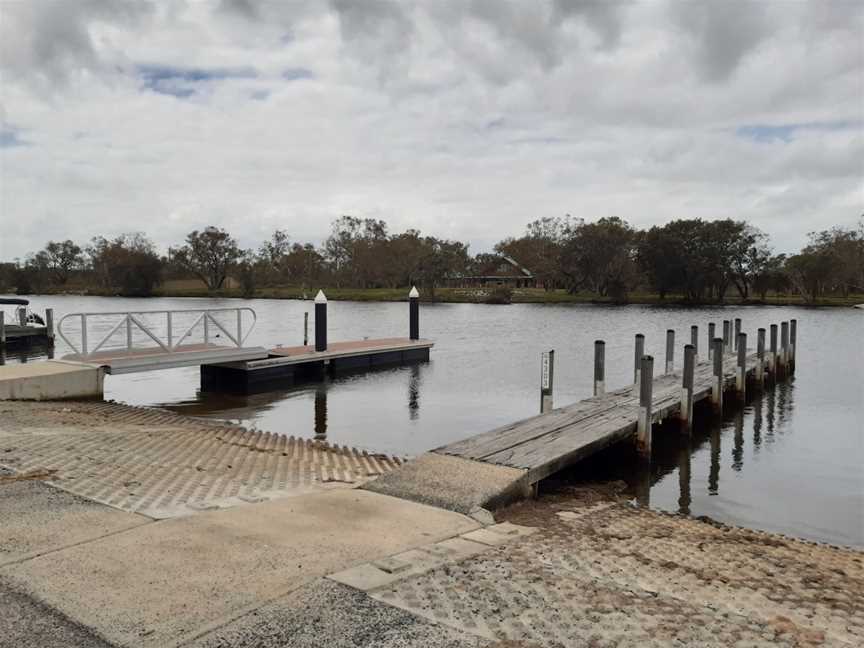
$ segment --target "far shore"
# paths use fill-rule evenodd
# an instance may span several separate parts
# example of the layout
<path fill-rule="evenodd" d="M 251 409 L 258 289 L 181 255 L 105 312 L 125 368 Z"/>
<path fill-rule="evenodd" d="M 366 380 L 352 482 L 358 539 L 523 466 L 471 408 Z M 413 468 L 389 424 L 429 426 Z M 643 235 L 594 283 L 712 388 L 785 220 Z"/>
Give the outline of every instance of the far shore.
<path fill-rule="evenodd" d="M 847 296 L 826 296 L 814 302 L 808 302 L 799 295 L 789 294 L 770 294 L 743 300 L 736 295 L 720 302 L 714 300 L 698 301 L 687 300 L 680 294 L 669 294 L 662 298 L 656 293 L 633 292 L 622 300 L 586 292 L 571 293 L 563 289 L 547 290 L 532 288 L 513 289 L 512 303 L 565 304 L 637 305 L 680 306 L 803 306 L 826 307 L 854 307 L 864 303 L 864 294 L 851 294 Z M 216 291 L 209 291 L 199 282 L 188 280 L 171 280 L 154 289 L 152 297 L 243 298 L 243 290 L 234 286 Z M 407 301 L 409 288 L 371 288 L 367 289 L 323 287 L 328 300 L 378 302 Z M 493 288 L 436 288 L 433 295 L 427 290 L 421 290 L 421 300 L 430 302 L 451 303 L 487 303 Z M 252 295 L 246 297 L 252 299 L 313 299 L 319 288 L 282 286 L 257 288 Z M 110 290 L 77 286 L 69 286 L 64 289 L 51 289 L 39 295 L 124 296 Z"/>

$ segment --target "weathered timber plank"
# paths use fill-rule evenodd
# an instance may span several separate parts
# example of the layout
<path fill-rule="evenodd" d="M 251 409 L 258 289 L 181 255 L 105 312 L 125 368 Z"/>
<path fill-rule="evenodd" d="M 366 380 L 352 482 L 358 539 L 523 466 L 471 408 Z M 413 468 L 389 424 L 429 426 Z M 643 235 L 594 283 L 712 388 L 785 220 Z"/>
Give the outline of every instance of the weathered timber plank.
<path fill-rule="evenodd" d="M 533 483 L 605 447 L 630 435 L 635 430 L 638 411 L 638 396 L 636 386 L 631 385 L 557 409 L 548 414 L 531 417 L 440 448 L 436 452 L 528 470 L 529 482 Z M 659 375 L 654 382 L 654 419 L 659 420 L 672 415 L 680 408 L 680 374 Z M 707 362 L 698 364 L 694 371 L 694 399 L 699 400 L 710 394 L 713 377 L 712 364 Z M 733 384 L 735 379 L 736 359 L 731 355 L 724 358 L 724 384 Z M 755 370 L 756 354 L 747 357 L 747 372 Z"/>

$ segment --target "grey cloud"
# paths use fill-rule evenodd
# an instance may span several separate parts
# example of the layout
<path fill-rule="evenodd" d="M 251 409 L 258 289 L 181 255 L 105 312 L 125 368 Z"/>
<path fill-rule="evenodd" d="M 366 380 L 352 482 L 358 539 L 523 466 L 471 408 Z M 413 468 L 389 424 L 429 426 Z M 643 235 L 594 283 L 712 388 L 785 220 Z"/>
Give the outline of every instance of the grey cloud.
<path fill-rule="evenodd" d="M 16 78 L 23 78 L 44 92 L 58 85 L 65 85 L 69 79 L 84 70 L 99 70 L 110 66 L 112 62 L 100 58 L 97 45 L 94 41 L 92 27 L 97 24 L 131 26 L 152 13 L 153 7 L 149 2 L 120 2 L 113 0 L 79 0 L 72 2 L 5 2 L 3 8 L 3 18 L 0 22 L 0 60 L 5 73 Z"/>
<path fill-rule="evenodd" d="M 705 78 L 712 82 L 725 81 L 735 70 L 744 58 L 758 46 L 761 41 L 770 35 L 772 28 L 767 16 L 766 3 L 756 0 L 725 0 L 714 2 L 703 1 L 695 2 L 673 2 L 671 6 L 674 17 L 687 33 L 694 48 L 696 61 Z"/>

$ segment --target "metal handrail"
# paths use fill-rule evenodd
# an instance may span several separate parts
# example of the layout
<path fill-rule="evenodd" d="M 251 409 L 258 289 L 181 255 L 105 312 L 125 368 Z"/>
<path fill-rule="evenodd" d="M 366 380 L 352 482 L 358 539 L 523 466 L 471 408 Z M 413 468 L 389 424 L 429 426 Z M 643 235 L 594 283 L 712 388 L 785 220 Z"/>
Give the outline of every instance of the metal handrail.
<path fill-rule="evenodd" d="M 203 324 L 205 345 L 210 343 L 210 324 L 216 327 L 237 347 L 241 347 L 257 323 L 257 315 L 251 307 L 231 308 L 111 312 L 72 313 L 64 315 L 57 324 L 57 332 L 60 337 L 78 356 L 86 358 L 94 354 L 125 325 L 126 329 L 126 350 L 133 350 L 133 329 L 137 328 L 150 338 L 166 353 L 177 352 L 183 342 L 195 329 L 199 324 Z M 88 317 L 122 317 L 100 341 L 91 350 L 88 345 Z M 166 337 L 164 341 L 145 324 L 139 317 L 149 315 L 166 315 Z M 191 313 L 200 314 L 175 342 L 173 315 Z M 64 334 L 64 322 L 75 317 L 80 320 L 81 344 L 79 348 Z M 217 313 L 232 313 L 236 313 L 236 332 L 232 334 L 213 315 Z M 244 332 L 243 323 L 243 312 L 252 314 L 252 324 Z"/>

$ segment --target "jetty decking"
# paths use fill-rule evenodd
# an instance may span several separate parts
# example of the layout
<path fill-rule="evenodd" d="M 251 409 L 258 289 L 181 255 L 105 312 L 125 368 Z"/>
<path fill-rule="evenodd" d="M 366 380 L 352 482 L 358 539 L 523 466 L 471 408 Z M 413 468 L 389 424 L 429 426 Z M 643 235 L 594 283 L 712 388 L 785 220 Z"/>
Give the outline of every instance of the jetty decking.
<path fill-rule="evenodd" d="M 435 449 L 435 453 L 526 470 L 528 483 L 532 484 L 616 442 L 633 435 L 637 428 L 640 406 L 640 386 L 635 384 L 520 421 Z M 653 381 L 652 406 L 652 421 L 658 422 L 680 411 L 682 399 L 682 376 L 680 371 L 655 377 Z M 713 383 L 713 362 L 696 364 L 694 371 L 694 402 L 710 396 Z M 734 385 L 736 379 L 737 357 L 727 353 L 723 359 L 723 378 L 725 388 Z M 747 354 L 746 365 L 748 375 L 754 372 L 758 359 L 757 353 Z"/>
<path fill-rule="evenodd" d="M 107 373 L 113 375 L 198 365 L 214 362 L 225 362 L 268 358 L 268 351 L 262 347 L 239 347 L 220 345 L 209 343 L 198 343 L 178 346 L 169 351 L 158 347 L 136 348 L 124 348 L 100 351 L 86 355 L 78 354 L 70 354 L 63 357 L 64 360 L 91 364 L 104 367 Z"/>

